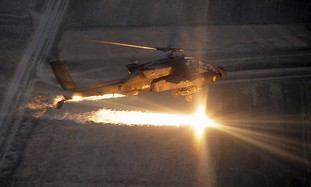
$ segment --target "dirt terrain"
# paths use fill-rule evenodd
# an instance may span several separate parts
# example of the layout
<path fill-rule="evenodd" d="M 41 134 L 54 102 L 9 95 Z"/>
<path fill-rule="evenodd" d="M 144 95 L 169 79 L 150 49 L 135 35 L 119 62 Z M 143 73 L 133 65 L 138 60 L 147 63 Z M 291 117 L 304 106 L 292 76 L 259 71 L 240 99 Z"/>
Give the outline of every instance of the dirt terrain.
<path fill-rule="evenodd" d="M 101 3 L 80 4 L 60 0 L 39 2 L 33 1 L 21 16 L 1 16 L 6 20 L 18 20 L 24 23 L 14 32 L 8 27 L 2 31 L 1 56 L 7 62 L 1 69 L 2 96 L 0 122 L 1 134 L 0 151 L 0 184 L 4 186 L 199 186 L 310 186 L 311 160 L 310 127 L 311 97 L 311 51 L 310 46 L 311 36 L 308 24 L 291 15 L 287 15 L 290 21 L 282 24 L 278 17 L 265 13 L 266 17 L 259 21 L 259 25 L 244 25 L 260 18 L 253 16 L 250 20 L 242 19 L 243 15 L 237 15 L 230 23 L 224 15 L 219 16 L 218 25 L 207 25 L 213 17 L 206 19 L 199 23 L 195 21 L 207 15 L 218 15 L 214 12 L 200 14 L 196 14 L 193 20 L 183 17 L 177 22 L 169 15 L 163 14 L 158 18 L 152 17 L 156 12 L 167 9 L 155 9 L 155 4 L 151 3 L 141 12 L 128 19 L 116 15 L 111 19 L 99 16 L 104 12 L 107 16 L 127 5 L 116 1 Z M 200 144 L 196 142 L 193 129 L 188 126 L 154 126 L 96 123 L 81 118 L 81 114 L 89 114 L 103 108 L 116 110 L 180 114 L 192 114 L 198 101 L 189 104 L 183 97 L 172 97 L 170 92 L 158 93 L 148 93 L 141 96 L 95 101 L 86 101 L 66 104 L 62 110 L 57 110 L 49 106 L 55 96 L 63 93 L 47 62 L 55 57 L 55 48 L 60 48 L 60 58 L 68 67 L 77 86 L 84 86 L 122 77 L 127 74 L 125 64 L 133 62 L 146 62 L 166 57 L 163 53 L 105 45 L 92 42 L 92 38 L 151 46 L 166 47 L 170 41 L 177 47 L 200 49 L 211 49 L 207 52 L 184 53 L 188 56 L 193 56 L 206 60 L 210 63 L 224 66 L 228 73 L 227 77 L 209 87 L 208 92 L 209 97 L 206 114 L 223 126 L 217 129 L 207 129 L 204 140 Z M 35 98 L 40 98 L 45 105 L 39 110 L 25 107 Z M 16 38 L 10 33 L 23 33 L 18 35 L 23 44 L 17 48 Z M 184 12 L 185 4 L 176 2 L 174 8 Z M 15 12 L 26 6 L 7 3 L 6 7 L 16 7 Z M 216 6 L 221 9 L 226 3 L 216 5 L 211 0 L 209 7 Z M 308 9 L 297 16 L 308 18 Z M 200 1 L 193 4 L 193 10 L 199 10 Z M 265 24 L 267 17 L 276 19 L 269 24 Z M 155 10 L 148 16 L 144 17 L 150 9 Z M 284 16 L 282 7 L 278 16 Z M 165 2 L 160 1 L 159 7 L 164 6 Z M 10 47 L 5 47 L 4 43 L 11 43 Z M 141 10 L 143 6 L 137 6 L 136 10 Z M 293 6 L 293 12 L 300 8 Z M 133 1 L 128 8 L 135 6 Z M 99 8 L 96 13 L 94 6 Z M 85 13 L 80 11 L 83 6 Z"/>

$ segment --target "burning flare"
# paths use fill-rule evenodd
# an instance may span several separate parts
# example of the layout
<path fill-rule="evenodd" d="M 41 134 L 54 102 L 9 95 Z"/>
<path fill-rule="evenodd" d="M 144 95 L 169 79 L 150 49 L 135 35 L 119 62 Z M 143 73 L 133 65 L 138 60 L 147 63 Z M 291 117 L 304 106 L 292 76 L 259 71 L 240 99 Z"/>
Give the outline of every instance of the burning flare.
<path fill-rule="evenodd" d="M 207 127 L 217 127 L 218 125 L 206 116 L 200 116 L 198 120 L 198 115 L 184 115 L 180 114 L 158 113 L 145 112 L 139 111 L 118 110 L 104 109 L 99 110 L 95 112 L 89 113 L 86 118 L 88 122 L 89 121 L 97 123 L 121 124 L 124 125 L 139 125 L 162 126 L 176 126 L 191 125 L 196 127 L 196 129 L 202 130 Z M 199 123 L 199 125 L 196 124 Z"/>
<path fill-rule="evenodd" d="M 52 108 L 56 108 L 60 101 L 61 102 L 71 102 L 90 101 L 94 101 L 104 99 L 116 98 L 120 97 L 124 97 L 126 95 L 118 94 L 104 94 L 106 95 L 96 96 L 85 97 L 77 96 L 73 96 L 73 98 L 71 99 L 66 100 L 64 96 L 63 95 L 59 95 L 54 98 L 52 103 L 47 100 L 49 100 L 48 97 L 37 96 L 31 99 L 25 106 L 27 108 L 33 110 L 37 111 L 36 112 L 33 116 L 37 118 L 38 118 L 44 115 L 48 110 Z"/>
<path fill-rule="evenodd" d="M 194 123 L 192 123 L 192 126 L 195 132 L 195 134 L 198 140 L 200 140 L 202 138 L 206 128 L 209 127 L 217 127 L 218 125 L 211 120 L 205 115 L 206 111 L 206 110 L 205 106 L 201 105 L 200 105 L 197 110 L 193 118 L 195 119 Z"/>
<path fill-rule="evenodd" d="M 68 102 L 73 102 L 88 101 L 95 101 L 104 99 L 117 98 L 121 97 L 125 97 L 125 95 L 119 94 L 103 94 L 105 95 L 95 96 L 83 97 L 76 95 L 72 97 L 73 98 L 65 101 Z"/>
<path fill-rule="evenodd" d="M 51 112 L 47 113 L 48 109 L 54 108 L 57 103 L 65 99 L 63 96 L 57 96 L 54 100 L 53 104 L 48 104 L 47 100 L 36 98 L 31 102 L 27 104 L 27 108 L 38 111 L 34 116 L 39 117 L 62 120 L 73 120 L 77 122 L 86 123 L 101 123 L 105 124 L 128 125 L 132 125 L 165 126 L 191 126 L 194 130 L 196 136 L 198 140 L 202 138 L 206 128 L 211 127 L 216 128 L 220 126 L 211 120 L 206 114 L 204 105 L 198 107 L 197 113 L 190 115 L 180 114 L 160 113 L 144 112 L 140 111 L 120 110 L 116 110 L 104 108 L 97 111 L 83 113 L 81 114 L 76 113 L 72 114 L 68 112 L 64 113 L 55 113 Z M 111 98 L 122 97 L 125 95 L 117 94 L 107 94 L 101 96 L 83 97 L 75 96 L 71 99 L 65 101 L 68 102 L 77 102 L 87 100 L 97 100 Z"/>
<path fill-rule="evenodd" d="M 161 126 L 190 126 L 194 129 L 197 139 L 200 139 L 204 133 L 206 128 L 210 127 L 215 128 L 219 127 L 219 125 L 210 119 L 205 114 L 205 107 L 201 106 L 198 110 L 194 115 L 175 114 L 163 113 L 156 113 L 137 111 L 117 110 L 105 109 L 105 108 L 94 112 L 88 113 L 84 115 L 85 121 L 97 123 L 117 124 L 126 125 L 138 125 Z"/>

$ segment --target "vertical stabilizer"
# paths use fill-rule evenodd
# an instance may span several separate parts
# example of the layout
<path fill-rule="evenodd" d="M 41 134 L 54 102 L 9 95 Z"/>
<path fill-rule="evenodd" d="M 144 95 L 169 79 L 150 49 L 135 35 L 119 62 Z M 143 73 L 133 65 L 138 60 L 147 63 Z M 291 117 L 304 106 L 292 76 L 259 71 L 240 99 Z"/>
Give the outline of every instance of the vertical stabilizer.
<path fill-rule="evenodd" d="M 63 63 L 57 60 L 58 61 L 54 61 L 50 62 L 50 64 L 55 76 L 61 85 L 63 89 L 68 90 L 74 91 L 76 88 L 76 86 L 74 82 L 69 73 L 67 66 Z"/>

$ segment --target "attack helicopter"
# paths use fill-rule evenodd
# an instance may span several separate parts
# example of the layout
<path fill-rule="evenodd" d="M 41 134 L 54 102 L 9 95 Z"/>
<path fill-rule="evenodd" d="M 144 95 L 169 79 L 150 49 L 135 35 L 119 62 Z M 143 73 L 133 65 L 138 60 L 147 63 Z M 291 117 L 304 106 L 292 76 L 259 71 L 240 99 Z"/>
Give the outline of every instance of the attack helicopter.
<path fill-rule="evenodd" d="M 157 51 L 168 52 L 166 58 L 139 64 L 140 63 L 130 63 L 126 65 L 129 74 L 117 80 L 108 81 L 101 84 L 78 88 L 71 77 L 67 68 L 66 65 L 57 58 L 56 60 L 49 62 L 56 78 L 64 90 L 69 90 L 69 94 L 63 96 L 62 99 L 57 102 L 56 106 L 59 110 L 67 100 L 71 100 L 74 96 L 83 97 L 88 97 L 99 96 L 109 94 L 119 94 L 129 96 L 133 96 L 141 94 L 145 92 L 156 92 L 171 91 L 173 96 L 184 96 L 187 101 L 191 102 L 194 98 L 193 94 L 197 93 L 203 88 L 225 76 L 227 73 L 223 67 L 219 66 L 214 66 L 202 60 L 192 57 L 187 57 L 183 55 L 174 55 L 178 52 L 191 51 L 191 49 L 176 48 L 168 47 L 153 47 L 138 45 L 115 42 L 100 40 L 93 40 L 94 42 L 113 45 Z"/>

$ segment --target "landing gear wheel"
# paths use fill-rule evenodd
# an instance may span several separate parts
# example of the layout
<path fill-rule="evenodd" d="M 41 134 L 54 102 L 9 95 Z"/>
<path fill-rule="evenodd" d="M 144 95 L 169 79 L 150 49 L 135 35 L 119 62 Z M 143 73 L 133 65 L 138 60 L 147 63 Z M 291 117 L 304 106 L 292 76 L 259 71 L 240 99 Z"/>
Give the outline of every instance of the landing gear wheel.
<path fill-rule="evenodd" d="M 185 97 L 186 101 L 190 102 L 194 100 L 192 99 L 194 98 L 192 94 L 187 95 Z"/>
<path fill-rule="evenodd" d="M 177 90 L 172 90 L 172 96 L 176 97 L 180 95 L 180 92 Z"/>

